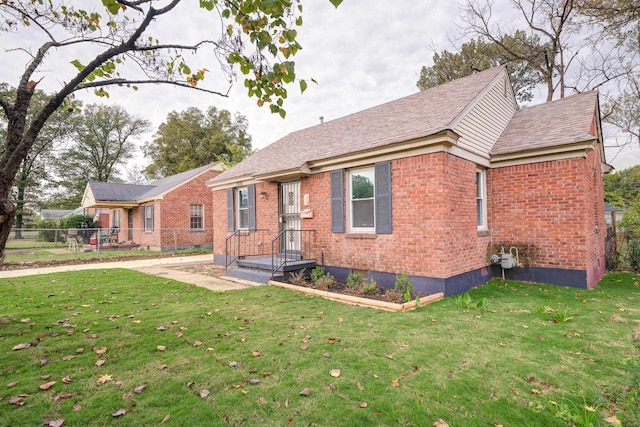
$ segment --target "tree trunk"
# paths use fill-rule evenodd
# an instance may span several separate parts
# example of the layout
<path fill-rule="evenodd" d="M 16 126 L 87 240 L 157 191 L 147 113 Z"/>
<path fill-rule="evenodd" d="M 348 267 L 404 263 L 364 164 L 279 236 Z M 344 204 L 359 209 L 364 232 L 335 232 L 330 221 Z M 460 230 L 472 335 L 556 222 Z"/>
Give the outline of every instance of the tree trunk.
<path fill-rule="evenodd" d="M 15 217 L 16 211 L 16 207 L 9 199 L 0 200 L 0 266 L 2 265 L 4 260 L 5 254 L 5 248 Z"/>
<path fill-rule="evenodd" d="M 22 233 L 24 212 L 24 206 L 25 202 L 24 200 L 25 194 L 25 190 L 23 185 L 19 185 L 17 197 L 16 211 L 15 222 L 15 228 L 14 239 L 23 239 Z M 20 183 L 25 182 L 24 180 Z"/>

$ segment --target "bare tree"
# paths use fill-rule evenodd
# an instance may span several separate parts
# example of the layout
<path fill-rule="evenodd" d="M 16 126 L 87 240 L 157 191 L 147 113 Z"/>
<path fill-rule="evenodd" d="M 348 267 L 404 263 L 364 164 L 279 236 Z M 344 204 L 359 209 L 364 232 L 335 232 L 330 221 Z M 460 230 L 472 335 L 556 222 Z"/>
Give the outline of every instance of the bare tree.
<path fill-rule="evenodd" d="M 510 4 L 516 9 L 523 20 L 528 37 L 516 45 L 505 42 L 515 30 L 493 21 L 493 2 L 486 0 L 467 0 L 462 7 L 462 17 L 467 31 L 473 36 L 481 37 L 500 46 L 510 57 L 526 62 L 539 73 L 547 89 L 547 101 L 553 100 L 556 91 L 560 98 L 564 97 L 567 86 L 568 71 L 578 52 L 578 48 L 573 46 L 574 36 L 580 28 L 580 23 L 572 0 L 509 0 Z"/>

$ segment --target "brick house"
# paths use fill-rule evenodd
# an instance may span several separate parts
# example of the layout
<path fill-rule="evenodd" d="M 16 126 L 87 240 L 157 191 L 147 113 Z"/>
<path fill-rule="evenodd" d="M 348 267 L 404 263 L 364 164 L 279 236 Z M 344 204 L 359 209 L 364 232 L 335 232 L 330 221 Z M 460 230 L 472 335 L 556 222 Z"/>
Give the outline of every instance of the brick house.
<path fill-rule="evenodd" d="M 196 247 L 211 248 L 213 240 L 213 225 L 211 192 L 204 183 L 222 172 L 222 165 L 217 162 L 205 166 L 167 177 L 145 185 L 97 182 L 89 182 L 86 186 L 81 205 L 86 208 L 101 208 L 102 212 L 109 210 L 108 221 L 101 220 L 101 227 L 118 229 L 117 236 L 108 239 L 105 243 L 123 245 L 133 244 L 155 250 L 164 250 L 183 249 Z"/>
<path fill-rule="evenodd" d="M 228 225 L 214 230 L 214 262 L 220 264 L 261 254 L 275 258 L 284 250 L 323 265 L 338 279 L 343 281 L 352 270 L 374 278 L 379 285 L 393 287 L 398 272 L 408 273 L 417 291 L 450 295 L 465 291 L 503 273 L 500 264 L 493 265 L 490 255 L 517 250 L 519 265 L 503 271 L 507 278 L 587 288 L 593 287 L 605 272 L 603 193 L 602 174 L 610 169 L 604 162 L 598 95 L 594 91 L 535 106 L 518 108 L 507 73 L 503 67 L 497 67 L 391 102 L 289 134 L 206 183 L 213 191 L 213 215 L 216 222 Z"/>

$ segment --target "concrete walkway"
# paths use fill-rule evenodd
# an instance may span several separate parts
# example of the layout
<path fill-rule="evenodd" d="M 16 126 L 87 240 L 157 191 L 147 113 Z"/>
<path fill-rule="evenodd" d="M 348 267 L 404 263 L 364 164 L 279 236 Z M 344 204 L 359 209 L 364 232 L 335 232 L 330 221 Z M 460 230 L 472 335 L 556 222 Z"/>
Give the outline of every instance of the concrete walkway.
<path fill-rule="evenodd" d="M 156 258 L 148 258 L 129 261 L 122 261 L 67 265 L 51 267 L 0 271 L 0 279 L 20 277 L 25 276 L 98 269 L 125 268 L 152 275 L 160 276 L 216 291 L 221 291 L 239 289 L 262 285 L 258 283 L 226 277 L 222 278 L 191 272 L 177 270 L 171 267 L 213 263 L 211 254 L 204 255 Z"/>

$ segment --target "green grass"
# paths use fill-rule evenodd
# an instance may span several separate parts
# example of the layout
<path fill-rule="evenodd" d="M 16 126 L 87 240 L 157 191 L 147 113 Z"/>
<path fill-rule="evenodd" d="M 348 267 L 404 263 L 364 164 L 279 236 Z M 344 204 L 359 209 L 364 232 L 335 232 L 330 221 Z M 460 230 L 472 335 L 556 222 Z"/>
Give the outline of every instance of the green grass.
<path fill-rule="evenodd" d="M 637 425 L 640 329 L 639 276 L 628 274 L 607 275 L 594 291 L 520 283 L 495 281 L 469 292 L 472 302 L 465 310 L 452 297 L 407 313 L 392 313 L 350 306 L 277 288 L 261 287 L 218 293 L 158 277 L 124 270 L 95 270 L 0 280 L 0 425 L 42 425 L 46 419 L 64 418 L 67 426 L 101 425 L 130 426 L 159 425 L 168 414 L 171 418 L 162 425 L 324 426 L 349 425 L 429 426 L 441 418 L 451 426 L 552 426 L 587 425 L 579 418 L 595 409 L 593 425 L 609 425 L 603 418 L 614 415 L 626 425 Z M 553 312 L 541 308 L 570 312 L 573 318 L 563 323 L 553 321 Z M 12 352 L 17 344 L 34 342 L 37 346 Z M 8 403 L 10 398 L 23 395 L 23 406 Z M 38 386 L 51 380 L 57 383 L 44 392 Z M 110 415 L 122 407 L 128 412 L 117 419 Z M 113 378 L 100 386 L 95 382 L 104 374 Z M 476 303 L 486 297 L 486 309 L 476 309 Z M 336 379 L 328 374 L 333 368 L 342 371 Z M 108 349 L 102 357 L 94 351 L 102 346 Z M 200 390 L 209 390 L 209 397 L 201 398 Z M 145 388 L 139 395 L 133 389 L 144 384 Z M 94 365 L 99 358 L 106 361 L 102 367 Z M 156 350 L 158 345 L 167 346 L 164 352 Z M 308 397 L 299 393 L 308 387 Z M 61 381 L 68 374 L 71 383 Z"/>

